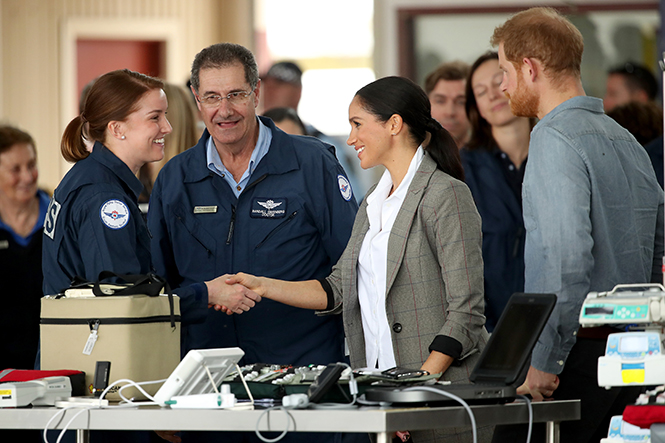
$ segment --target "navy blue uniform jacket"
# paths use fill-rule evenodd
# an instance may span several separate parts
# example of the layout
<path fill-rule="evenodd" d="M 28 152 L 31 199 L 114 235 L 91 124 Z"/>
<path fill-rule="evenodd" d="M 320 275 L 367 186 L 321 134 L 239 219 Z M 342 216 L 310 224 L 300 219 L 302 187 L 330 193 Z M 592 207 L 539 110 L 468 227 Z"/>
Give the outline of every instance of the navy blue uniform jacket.
<path fill-rule="evenodd" d="M 483 240 L 482 244 L 484 265 L 486 329 L 491 332 L 496 324 L 510 296 L 515 292 L 524 292 L 524 249 L 526 233 L 523 221 L 521 204 L 506 180 L 500 164 L 494 153 L 484 150 L 472 150 L 462 149 L 460 153 L 465 174 L 465 181 L 471 191 L 482 220 L 482 228 Z"/>
<path fill-rule="evenodd" d="M 247 186 L 237 199 L 225 179 L 207 169 L 206 146 L 210 136 L 206 130 L 196 146 L 175 157 L 160 172 L 151 195 L 148 223 L 152 236 L 152 257 L 158 274 L 165 276 L 173 288 L 209 280 L 224 274 L 242 272 L 294 281 L 327 277 L 348 242 L 358 205 L 346 187 L 346 175 L 327 145 L 314 138 L 290 136 L 277 129 L 269 119 L 262 119 L 273 135 L 269 151 L 256 167 Z M 313 311 L 295 308 L 264 299 L 248 312 L 230 316 L 208 308 L 205 296 L 199 303 L 185 304 L 183 315 L 203 323 L 183 325 L 183 353 L 190 349 L 240 346 L 245 352 L 245 363 L 259 362 L 297 365 L 338 361 L 343 358 L 343 330 L 340 316 L 317 317 Z"/>
<path fill-rule="evenodd" d="M 65 176 L 55 191 L 48 209 L 44 226 L 42 260 L 44 295 L 55 294 L 69 287 L 73 277 L 78 276 L 90 281 L 96 281 L 101 270 L 111 270 L 120 274 L 144 274 L 150 272 L 150 243 L 145 221 L 137 205 L 137 198 L 143 186 L 127 165 L 101 144 L 96 142 L 92 152 L 87 158 L 76 163 Z"/>

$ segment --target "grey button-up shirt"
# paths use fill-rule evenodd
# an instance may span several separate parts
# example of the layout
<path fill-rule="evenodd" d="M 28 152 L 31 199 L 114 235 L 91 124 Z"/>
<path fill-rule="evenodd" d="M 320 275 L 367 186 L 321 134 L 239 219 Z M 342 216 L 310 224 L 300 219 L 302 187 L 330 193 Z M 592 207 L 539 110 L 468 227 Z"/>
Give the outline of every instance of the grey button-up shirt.
<path fill-rule="evenodd" d="M 558 298 L 557 304 L 533 352 L 532 367 L 550 373 L 559 374 L 575 341 L 580 309 L 588 291 L 610 291 L 616 284 L 662 282 L 660 267 L 663 254 L 663 193 L 658 184 L 647 153 L 626 130 L 604 114 L 602 100 L 579 95 L 562 103 L 544 117 L 532 130 L 528 163 L 523 184 L 523 212 L 526 231 L 525 264 L 525 292 L 555 293 Z"/>

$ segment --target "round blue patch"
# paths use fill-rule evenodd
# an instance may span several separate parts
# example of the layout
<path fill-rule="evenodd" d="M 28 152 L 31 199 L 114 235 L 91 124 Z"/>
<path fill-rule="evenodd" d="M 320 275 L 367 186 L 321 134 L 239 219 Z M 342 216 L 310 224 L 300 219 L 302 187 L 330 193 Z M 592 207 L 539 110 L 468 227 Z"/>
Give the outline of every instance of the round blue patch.
<path fill-rule="evenodd" d="M 346 177 L 341 174 L 337 176 L 338 185 L 342 196 L 346 201 L 350 201 L 353 195 L 352 190 L 350 183 Z"/>
<path fill-rule="evenodd" d="M 100 218 L 106 226 L 112 229 L 120 229 L 127 225 L 130 217 L 129 209 L 125 203 L 116 199 L 105 202 L 100 209 Z"/>

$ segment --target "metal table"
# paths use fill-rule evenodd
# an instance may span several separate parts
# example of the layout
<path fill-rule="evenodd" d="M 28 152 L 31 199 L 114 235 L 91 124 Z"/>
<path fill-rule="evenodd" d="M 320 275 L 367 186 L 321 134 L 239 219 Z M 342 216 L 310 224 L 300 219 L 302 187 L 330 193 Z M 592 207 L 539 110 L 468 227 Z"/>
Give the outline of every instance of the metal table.
<path fill-rule="evenodd" d="M 462 406 L 447 407 L 397 408 L 363 408 L 352 410 L 289 410 L 295 422 L 295 432 L 352 432 L 377 434 L 377 443 L 390 442 L 392 433 L 399 430 L 419 430 L 463 426 L 470 426 L 469 416 Z M 222 410 L 164 409 L 156 407 L 143 407 L 126 409 L 92 409 L 78 416 L 68 428 L 77 431 L 77 442 L 82 443 L 87 441 L 89 430 L 163 430 L 216 431 L 253 431 L 263 410 Z M 580 400 L 533 402 L 534 422 L 547 422 L 547 443 L 559 443 L 558 429 L 559 422 L 580 419 Z M 523 423 L 528 422 L 528 410 L 526 404 L 521 402 L 502 405 L 471 405 L 478 426 L 489 425 Z M 42 429 L 56 412 L 55 408 L 44 407 L 27 409 L 0 409 L 0 429 Z M 269 425 L 265 415 L 258 428 L 262 431 L 282 431 L 288 423 L 284 411 L 271 411 Z M 66 410 L 54 429 L 61 429 L 79 410 Z M 291 421 L 289 429 L 294 429 Z"/>

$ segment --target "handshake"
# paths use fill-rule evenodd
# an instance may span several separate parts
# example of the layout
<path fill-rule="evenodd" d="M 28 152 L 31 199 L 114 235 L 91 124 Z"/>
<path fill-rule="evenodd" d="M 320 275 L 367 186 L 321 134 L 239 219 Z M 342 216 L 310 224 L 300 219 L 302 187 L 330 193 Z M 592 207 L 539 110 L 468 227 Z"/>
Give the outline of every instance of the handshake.
<path fill-rule="evenodd" d="M 228 315 L 236 314 L 240 314 L 251 309 L 257 303 L 261 301 L 261 295 L 254 291 L 258 285 L 258 278 L 247 274 L 238 274 L 234 275 L 226 274 L 205 283 L 208 289 L 208 307 L 220 311 L 224 312 Z"/>

